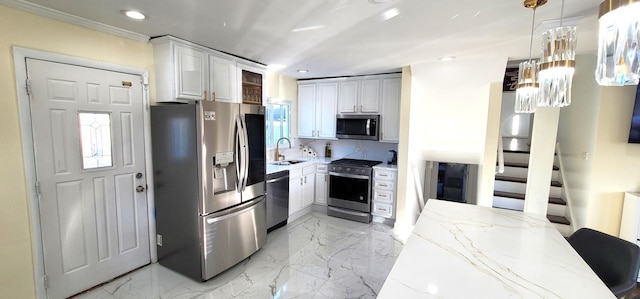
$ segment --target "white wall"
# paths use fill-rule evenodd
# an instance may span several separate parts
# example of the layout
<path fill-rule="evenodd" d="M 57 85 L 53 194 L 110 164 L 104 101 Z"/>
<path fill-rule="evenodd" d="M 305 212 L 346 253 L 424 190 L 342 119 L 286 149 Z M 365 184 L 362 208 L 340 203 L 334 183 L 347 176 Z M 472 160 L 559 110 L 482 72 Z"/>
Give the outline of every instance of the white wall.
<path fill-rule="evenodd" d="M 416 164 L 419 177 L 423 180 L 426 160 L 479 164 L 484 164 L 489 108 L 491 93 L 491 83 L 502 82 L 507 60 L 506 58 L 487 58 L 481 61 L 475 60 L 461 60 L 446 62 L 439 61 L 413 65 L 409 68 L 411 78 L 410 89 L 410 98 L 406 99 L 404 89 L 401 107 L 401 126 L 400 155 L 407 157 L 407 162 L 399 160 L 399 183 L 398 202 L 396 223 L 405 226 L 413 225 L 419 213 L 415 198 L 415 189 L 411 166 Z M 482 181 L 484 176 L 480 175 L 478 181 Z M 402 134 L 407 136 L 405 141 Z M 403 79 L 405 73 L 403 68 Z"/>
<path fill-rule="evenodd" d="M 564 192 L 568 195 L 568 207 L 573 215 L 571 220 L 576 228 L 587 226 L 588 205 L 590 196 L 589 186 L 592 168 L 592 159 L 584 160 L 581 153 L 585 152 L 592 156 L 595 144 L 601 88 L 596 83 L 594 77 L 596 62 L 596 55 L 577 55 L 576 60 L 576 70 L 573 81 L 572 96 L 572 104 L 561 109 L 557 139 L 562 157 L 563 167 L 562 171 L 566 179 L 563 183 Z"/>

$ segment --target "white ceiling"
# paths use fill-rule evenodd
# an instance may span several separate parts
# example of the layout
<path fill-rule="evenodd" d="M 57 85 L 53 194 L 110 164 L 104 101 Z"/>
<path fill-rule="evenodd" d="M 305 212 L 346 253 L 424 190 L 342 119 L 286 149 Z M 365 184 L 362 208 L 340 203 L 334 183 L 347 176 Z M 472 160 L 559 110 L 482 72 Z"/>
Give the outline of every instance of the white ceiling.
<path fill-rule="evenodd" d="M 532 10 L 524 8 L 521 0 L 261 0 L 100 0 L 82 1 L 60 0 L 29 0 L 33 3 L 102 23 L 153 37 L 169 34 L 205 46 L 266 64 L 282 64 L 287 66 L 278 73 L 298 78 L 311 78 L 382 73 L 399 70 L 402 66 L 427 62 L 439 62 L 438 57 L 455 56 L 459 59 L 482 59 L 488 57 L 507 57 L 511 60 L 528 58 Z M 598 6 L 602 0 L 565 0 L 564 17 L 579 17 L 575 24 L 578 28 L 578 52 L 594 52 L 596 48 Z M 539 56 L 539 34 L 544 28 L 557 26 L 562 0 L 550 0 L 546 5 L 538 8 L 536 17 L 537 33 L 534 39 L 533 57 Z M 147 19 L 143 21 L 130 20 L 120 12 L 125 9 L 135 9 L 147 14 Z M 384 21 L 383 13 L 393 7 L 400 13 L 393 18 Z M 557 22 L 551 25 L 539 23 L 553 18 Z M 299 74 L 296 69 L 309 69 L 309 74 Z M 317 28 L 310 30 L 294 30 L 303 28 Z"/>

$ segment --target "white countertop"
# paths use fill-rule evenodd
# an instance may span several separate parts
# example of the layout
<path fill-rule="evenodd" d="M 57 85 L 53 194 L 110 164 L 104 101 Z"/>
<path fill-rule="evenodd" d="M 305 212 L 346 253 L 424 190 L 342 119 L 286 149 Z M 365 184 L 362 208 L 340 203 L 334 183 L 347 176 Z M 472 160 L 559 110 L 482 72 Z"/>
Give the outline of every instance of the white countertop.
<path fill-rule="evenodd" d="M 427 203 L 413 231 L 383 286 L 377 298 L 616 298 L 545 217 L 526 214 L 521 212 L 504 210 L 430 199 Z"/>
<path fill-rule="evenodd" d="M 289 165 L 273 165 L 274 161 L 267 162 L 266 173 L 269 174 L 274 173 L 286 170 L 290 170 L 308 166 L 312 164 L 320 163 L 329 164 L 332 160 L 331 158 L 317 157 L 299 157 L 293 158 L 287 160 L 304 160 L 305 162 L 298 163 Z"/>
<path fill-rule="evenodd" d="M 390 165 L 385 162 L 372 167 L 375 169 L 390 170 L 397 171 L 397 165 Z"/>

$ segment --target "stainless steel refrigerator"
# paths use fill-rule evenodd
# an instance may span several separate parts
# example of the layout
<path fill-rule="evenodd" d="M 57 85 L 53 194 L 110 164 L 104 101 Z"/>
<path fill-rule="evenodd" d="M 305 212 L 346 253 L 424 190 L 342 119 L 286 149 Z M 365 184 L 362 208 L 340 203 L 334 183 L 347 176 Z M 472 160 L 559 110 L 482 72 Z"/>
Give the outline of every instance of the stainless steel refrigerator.
<path fill-rule="evenodd" d="M 220 273 L 246 258 L 263 246 L 266 240 L 265 167 L 266 160 L 265 143 L 265 122 L 263 106 L 201 101 L 193 104 L 163 104 L 151 107 L 152 141 L 158 262 L 162 265 L 195 279 L 204 281 Z"/>

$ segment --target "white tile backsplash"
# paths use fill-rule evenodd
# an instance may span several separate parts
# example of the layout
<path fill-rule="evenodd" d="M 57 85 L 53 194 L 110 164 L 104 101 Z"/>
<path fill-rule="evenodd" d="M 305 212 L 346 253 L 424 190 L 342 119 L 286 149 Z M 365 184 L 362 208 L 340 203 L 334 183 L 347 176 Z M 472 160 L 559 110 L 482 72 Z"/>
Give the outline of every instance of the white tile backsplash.
<path fill-rule="evenodd" d="M 300 151 L 300 156 L 303 152 L 298 149 L 301 144 L 312 148 L 321 157 L 325 157 L 325 146 L 327 142 L 331 142 L 332 154 L 332 159 L 346 158 L 372 160 L 378 160 L 386 163 L 389 150 L 398 150 L 398 145 L 393 143 L 385 143 L 373 141 L 359 140 L 327 140 L 305 139 L 296 139 L 296 150 Z"/>

